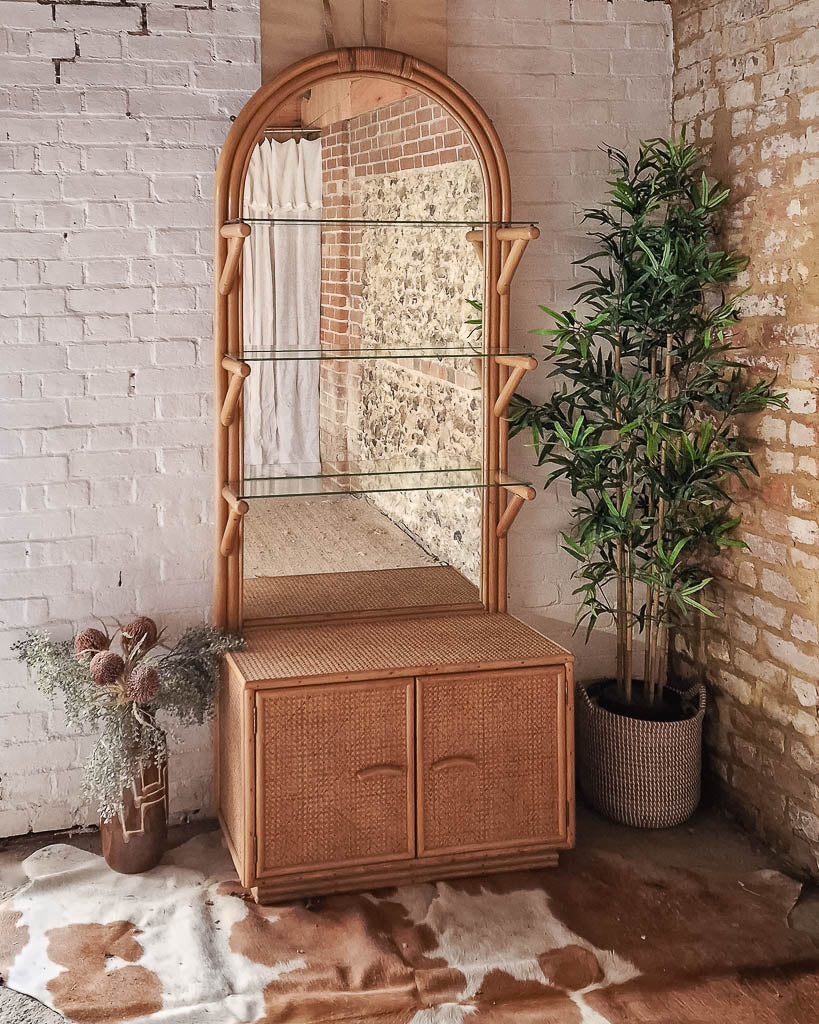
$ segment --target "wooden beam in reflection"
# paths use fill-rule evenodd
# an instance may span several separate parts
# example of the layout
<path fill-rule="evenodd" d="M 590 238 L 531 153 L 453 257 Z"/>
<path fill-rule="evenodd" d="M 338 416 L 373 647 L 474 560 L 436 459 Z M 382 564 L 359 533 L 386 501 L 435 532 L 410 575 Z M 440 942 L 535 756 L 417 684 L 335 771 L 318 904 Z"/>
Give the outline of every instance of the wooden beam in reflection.
<path fill-rule="evenodd" d="M 483 230 L 472 229 L 466 232 L 466 239 L 472 244 L 478 256 L 480 262 L 483 267 L 484 260 L 484 234 Z"/>

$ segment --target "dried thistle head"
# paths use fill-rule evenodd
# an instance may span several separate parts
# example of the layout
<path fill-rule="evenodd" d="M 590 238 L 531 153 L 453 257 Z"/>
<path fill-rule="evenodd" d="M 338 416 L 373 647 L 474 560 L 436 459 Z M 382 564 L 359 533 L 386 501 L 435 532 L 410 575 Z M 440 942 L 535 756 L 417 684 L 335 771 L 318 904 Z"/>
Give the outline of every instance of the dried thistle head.
<path fill-rule="evenodd" d="M 79 661 L 90 652 L 94 653 L 108 650 L 110 645 L 111 640 L 106 634 L 99 630 L 94 628 L 87 628 L 78 633 L 74 639 L 74 651 Z"/>
<path fill-rule="evenodd" d="M 126 681 L 126 693 L 129 699 L 138 704 L 149 703 L 157 694 L 159 687 L 159 675 L 157 669 L 153 666 L 143 662 L 135 666 Z"/>
<path fill-rule="evenodd" d="M 99 686 L 113 686 L 122 674 L 125 666 L 122 658 L 114 652 L 105 650 L 95 654 L 90 663 L 89 670 L 93 681 Z"/>
<path fill-rule="evenodd" d="M 139 616 L 121 629 L 121 640 L 123 648 L 127 651 L 132 651 L 138 646 L 143 653 L 150 649 L 156 642 L 158 635 L 156 623 L 150 618 L 146 616 Z"/>

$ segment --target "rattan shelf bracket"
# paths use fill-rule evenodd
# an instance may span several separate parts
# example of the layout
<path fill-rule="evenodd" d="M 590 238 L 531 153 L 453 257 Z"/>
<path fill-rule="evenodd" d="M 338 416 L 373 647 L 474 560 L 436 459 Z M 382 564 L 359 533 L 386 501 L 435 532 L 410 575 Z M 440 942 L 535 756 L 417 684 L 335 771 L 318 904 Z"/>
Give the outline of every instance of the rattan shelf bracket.
<path fill-rule="evenodd" d="M 244 383 L 251 371 L 251 366 L 246 362 L 231 356 L 227 355 L 222 358 L 222 367 L 229 373 L 229 383 L 220 414 L 220 423 L 227 428 L 234 422 Z"/>
<path fill-rule="evenodd" d="M 227 256 L 219 282 L 218 289 L 220 295 L 227 296 L 235 287 L 238 277 L 239 262 L 244 241 L 250 234 L 250 225 L 242 222 L 221 225 L 220 233 L 223 238 L 227 239 L 228 245 Z"/>
<path fill-rule="evenodd" d="M 471 243 L 475 250 L 482 267 L 484 262 L 484 246 L 483 244 L 484 234 L 482 230 L 473 229 L 468 231 L 466 234 L 466 239 Z"/>
<path fill-rule="evenodd" d="M 538 238 L 540 234 L 539 228 L 533 226 L 521 227 L 499 228 L 496 233 L 497 237 L 500 241 L 511 241 L 512 245 L 500 273 L 497 283 L 497 292 L 501 295 L 508 294 L 512 280 L 529 242 Z"/>
<path fill-rule="evenodd" d="M 516 483 L 503 472 L 498 471 L 496 478 L 498 483 L 510 494 L 511 498 L 503 514 L 498 522 L 496 530 L 497 537 L 501 539 L 505 537 L 525 502 L 534 500 L 537 492 L 534 488 L 528 485 Z"/>
<path fill-rule="evenodd" d="M 526 372 L 537 367 L 537 361 L 533 356 L 506 354 L 494 355 L 495 363 L 511 368 L 507 380 L 497 398 L 493 408 L 494 415 L 499 418 L 503 416 L 515 391 Z"/>
<path fill-rule="evenodd" d="M 224 486 L 222 490 L 222 496 L 228 505 L 229 513 L 227 521 L 220 545 L 220 552 L 226 558 L 233 553 L 238 539 L 239 528 L 242 520 L 249 508 L 248 502 L 238 498 L 231 488 Z"/>

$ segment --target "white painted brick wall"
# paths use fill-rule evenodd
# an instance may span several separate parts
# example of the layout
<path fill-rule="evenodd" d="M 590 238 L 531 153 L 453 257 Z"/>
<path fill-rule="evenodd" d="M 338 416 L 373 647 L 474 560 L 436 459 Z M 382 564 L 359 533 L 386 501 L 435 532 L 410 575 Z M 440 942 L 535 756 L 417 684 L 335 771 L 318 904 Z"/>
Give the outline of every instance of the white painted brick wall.
<path fill-rule="evenodd" d="M 95 616 L 153 615 L 174 630 L 208 615 L 210 583 L 211 208 L 213 173 L 218 149 L 234 116 L 259 83 L 258 0 L 39 3 L 0 1 L 0 228 L 0 331 L 4 345 L 0 374 L 0 452 L 5 458 L 0 489 L 0 621 L 4 629 L 2 658 L 25 627 L 42 625 L 65 637 Z M 79 767 L 91 740 L 67 732 L 62 714 L 40 696 L 19 664 L 5 659 L 0 662 L 0 835 L 63 827 L 94 818 L 81 804 Z M 210 807 L 210 731 L 192 729 L 175 739 L 171 775 L 174 810 L 185 814 Z"/>
<path fill-rule="evenodd" d="M 541 339 L 528 333 L 534 327 L 551 326 L 537 305 L 560 309 L 573 303 L 570 287 L 576 280 L 572 261 L 591 251 L 581 211 L 602 201 L 609 163 L 599 147 L 610 143 L 634 155 L 639 140 L 666 134 L 670 125 L 672 57 L 671 18 L 667 3 L 626 0 L 449 0 L 449 72 L 474 93 L 493 119 L 507 152 L 511 170 L 514 215 L 540 221 L 541 239 L 530 245 L 514 280 L 512 349 L 542 354 Z M 570 633 L 576 607 L 570 576 L 575 562 L 562 550 L 559 533 L 569 524 L 557 493 L 551 490 L 523 509 L 509 536 L 509 610 L 575 649 L 580 675 L 586 678 L 611 672 L 614 641 L 601 633 L 586 647 Z M 541 483 L 546 473 L 532 469 L 532 451 L 519 439 L 513 442 L 510 461 L 513 469 Z M 532 398 L 545 397 L 545 371 L 539 368 L 525 378 L 520 390 Z"/>
<path fill-rule="evenodd" d="M 0 488 L 0 620 L 4 633 L 0 667 L 0 836 L 93 820 L 80 798 L 80 765 L 91 740 L 68 733 L 61 713 L 43 699 L 5 649 L 27 627 L 42 625 L 65 637 L 92 617 L 150 613 L 174 629 L 207 616 L 210 590 L 210 468 L 211 190 L 216 154 L 233 116 L 259 83 L 258 0 L 163 0 L 36 3 L 32 0 L 0 0 L 0 336 L 4 345 L 0 376 L 0 455 L 5 459 Z M 511 160 L 516 216 L 538 218 L 543 232 L 517 272 L 513 345 L 521 351 L 533 346 L 527 330 L 543 323 L 536 305 L 568 303 L 573 260 L 588 250 L 579 215 L 605 190 L 606 160 L 597 146 L 609 142 L 633 151 L 638 139 L 668 131 L 671 65 L 670 22 L 665 3 L 638 0 L 450 0 L 450 72 L 468 87 L 494 118 Z M 543 494 L 520 516 L 510 542 L 511 608 L 538 625 L 572 617 L 570 563 L 558 548 L 559 511 L 556 496 Z M 207 730 L 189 730 L 175 742 L 171 771 L 174 809 L 178 815 L 210 807 L 210 738 Z M 583 657 L 583 670 L 592 673 L 606 645 L 599 643 Z M 516 444 L 515 464 L 528 467 L 529 455 Z M 543 377 L 535 375 L 527 393 L 539 394 Z"/>

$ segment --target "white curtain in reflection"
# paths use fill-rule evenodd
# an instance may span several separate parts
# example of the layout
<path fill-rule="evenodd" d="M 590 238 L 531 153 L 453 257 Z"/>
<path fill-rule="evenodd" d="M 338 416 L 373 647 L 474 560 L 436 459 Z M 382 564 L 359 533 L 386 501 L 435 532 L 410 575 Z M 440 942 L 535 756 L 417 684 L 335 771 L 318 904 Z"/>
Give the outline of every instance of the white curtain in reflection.
<path fill-rule="evenodd" d="M 254 350 L 277 352 L 320 348 L 321 229 L 318 220 L 321 215 L 322 191 L 321 140 L 279 143 L 265 138 L 252 153 L 245 182 L 243 211 L 245 217 L 274 217 L 278 219 L 315 219 L 317 224 L 254 223 L 243 250 L 243 341 L 245 353 Z M 245 465 L 305 466 L 304 472 L 317 472 L 319 467 L 319 364 L 316 360 L 254 361 L 244 389 L 245 416 L 244 449 Z"/>

